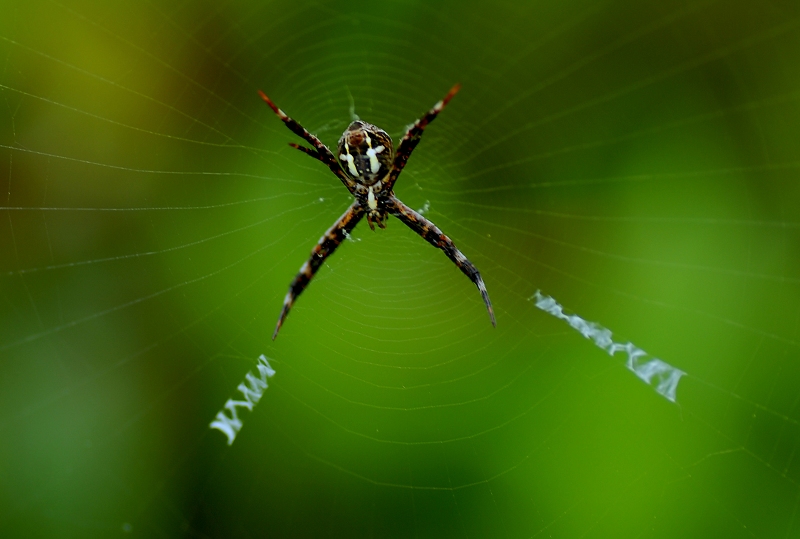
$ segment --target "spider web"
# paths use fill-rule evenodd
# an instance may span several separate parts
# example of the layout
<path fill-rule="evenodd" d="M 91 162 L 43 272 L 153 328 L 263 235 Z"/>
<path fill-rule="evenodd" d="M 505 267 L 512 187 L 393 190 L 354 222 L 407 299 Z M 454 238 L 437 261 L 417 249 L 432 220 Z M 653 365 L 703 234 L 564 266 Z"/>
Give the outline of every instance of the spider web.
<path fill-rule="evenodd" d="M 0 530 L 3 536 L 172 536 L 757 537 L 800 538 L 800 188 L 800 71 L 800 13 L 796 2 L 455 2 L 309 3 L 3 2 L 0 6 L 0 403 Z M 395 139 L 457 81 L 464 88 L 426 132 L 395 188 L 399 198 L 434 221 L 482 271 L 498 317 L 493 330 L 476 289 L 443 255 L 394 219 L 374 234 L 363 223 L 326 263 L 294 308 L 275 343 L 270 338 L 286 288 L 318 238 L 351 203 L 347 192 L 323 166 L 286 145 L 298 141 L 257 97 L 258 88 L 330 146 L 355 115 L 387 130 Z M 232 444 L 208 426 L 264 354 L 275 372 Z M 599 344 L 601 331 L 621 347 L 629 344 L 681 372 L 672 400 L 644 370 Z"/>

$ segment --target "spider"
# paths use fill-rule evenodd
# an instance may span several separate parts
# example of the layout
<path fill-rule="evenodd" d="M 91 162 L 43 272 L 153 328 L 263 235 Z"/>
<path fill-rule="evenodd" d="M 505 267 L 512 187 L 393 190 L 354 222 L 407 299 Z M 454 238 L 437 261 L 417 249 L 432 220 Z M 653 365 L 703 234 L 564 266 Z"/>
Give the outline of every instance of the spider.
<path fill-rule="evenodd" d="M 478 270 L 437 226 L 399 200 L 393 193 L 393 187 L 428 124 L 435 119 L 460 88 L 460 84 L 455 84 L 441 101 L 409 127 L 394 153 L 392 139 L 385 131 L 367 122 L 356 120 L 349 125 L 339 140 L 337 157 L 317 138 L 277 107 L 263 91 L 257 91 L 261 97 L 290 130 L 310 144 L 312 149 L 292 142 L 289 145 L 322 162 L 338 177 L 355 199 L 347 210 L 320 239 L 290 285 L 272 339 L 274 340 L 294 303 L 309 283 L 326 258 L 330 256 L 365 216 L 370 227 L 374 232 L 375 224 L 384 229 L 387 216 L 393 215 L 436 248 L 440 249 L 477 287 L 486 306 L 492 325 L 496 327 L 494 312 L 484 283 Z"/>

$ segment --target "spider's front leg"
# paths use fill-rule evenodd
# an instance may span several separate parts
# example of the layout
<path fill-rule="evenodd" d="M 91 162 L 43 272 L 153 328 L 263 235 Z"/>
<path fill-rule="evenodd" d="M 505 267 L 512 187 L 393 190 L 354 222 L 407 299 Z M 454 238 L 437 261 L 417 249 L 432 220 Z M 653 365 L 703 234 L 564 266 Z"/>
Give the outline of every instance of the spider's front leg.
<path fill-rule="evenodd" d="M 456 84 L 449 90 L 448 94 L 423 116 L 419 119 L 408 129 L 396 150 L 392 168 L 388 177 L 385 183 L 387 192 L 391 191 L 395 182 L 400 174 L 418 143 L 427 125 L 435 119 L 452 98 L 460 89 L 460 84 Z"/>
<path fill-rule="evenodd" d="M 357 200 L 348 209 L 320 239 L 317 245 L 313 248 L 310 258 L 303 265 L 291 284 L 285 297 L 283 307 L 278 320 L 272 339 L 275 339 L 284 321 L 297 298 L 308 285 L 315 274 L 327 257 L 331 255 L 355 227 L 365 214 L 364 209 Z"/>
<path fill-rule="evenodd" d="M 433 223 L 392 195 L 389 198 L 388 211 L 400 220 L 432 245 L 442 250 L 448 258 L 452 260 L 456 265 L 477 287 L 486 306 L 492 325 L 496 328 L 496 321 L 491 302 L 483 280 L 478 270 L 463 254 L 454 244 L 451 239 L 447 236 Z"/>
<path fill-rule="evenodd" d="M 354 193 L 356 183 L 344 173 L 332 153 L 327 146 L 320 141 L 317 137 L 310 133 L 295 120 L 288 116 L 279 108 L 275 105 L 272 101 L 263 91 L 259 90 L 258 92 L 260 96 L 286 125 L 290 130 L 305 140 L 315 148 L 313 149 L 306 148 L 295 143 L 288 143 L 293 147 L 322 162 L 337 176 L 351 193 Z"/>

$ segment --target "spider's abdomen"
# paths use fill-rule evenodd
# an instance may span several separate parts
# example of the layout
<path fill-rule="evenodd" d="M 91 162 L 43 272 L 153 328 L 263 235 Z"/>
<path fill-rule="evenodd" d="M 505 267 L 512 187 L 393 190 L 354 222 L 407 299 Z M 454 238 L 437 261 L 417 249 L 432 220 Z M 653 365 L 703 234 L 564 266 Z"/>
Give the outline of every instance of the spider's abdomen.
<path fill-rule="evenodd" d="M 338 158 L 341 167 L 350 178 L 364 185 L 372 185 L 387 175 L 392 166 L 393 152 L 392 140 L 386 132 L 371 124 L 361 121 L 353 121 L 345 131 L 339 141 L 338 148 Z"/>

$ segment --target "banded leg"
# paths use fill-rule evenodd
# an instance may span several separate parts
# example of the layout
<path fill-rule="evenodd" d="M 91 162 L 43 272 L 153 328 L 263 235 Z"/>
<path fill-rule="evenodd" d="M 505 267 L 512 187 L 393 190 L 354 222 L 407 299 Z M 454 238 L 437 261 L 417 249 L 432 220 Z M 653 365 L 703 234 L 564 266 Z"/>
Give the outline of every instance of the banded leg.
<path fill-rule="evenodd" d="M 354 193 L 356 183 L 344 174 L 331 151 L 315 136 L 310 133 L 296 121 L 287 115 L 272 102 L 272 101 L 263 91 L 259 90 L 258 92 L 260 96 L 286 125 L 290 130 L 305 140 L 314 147 L 314 150 L 302 147 L 294 143 L 290 143 L 291 146 L 321 161 L 338 177 L 351 193 Z"/>
<path fill-rule="evenodd" d="M 403 169 L 411 154 L 419 142 L 422 135 L 428 124 L 433 121 L 453 97 L 460 89 L 460 84 L 456 84 L 450 90 L 446 96 L 440 101 L 421 118 L 416 121 L 407 131 L 397 148 L 395 155 L 392 169 L 385 184 L 387 192 L 391 191 L 396 180 Z"/>
<path fill-rule="evenodd" d="M 289 143 L 290 146 L 316 159 L 324 162 L 323 158 L 316 150 L 305 147 L 295 143 Z"/>
<path fill-rule="evenodd" d="M 285 297 L 283 305 L 272 339 L 275 339 L 294 302 L 308 285 L 315 274 L 327 257 L 331 255 L 364 216 L 366 210 L 356 201 L 348 209 L 320 239 L 318 243 L 313 249 L 310 257 L 303 265 L 291 284 Z"/>
<path fill-rule="evenodd" d="M 478 270 L 461 252 L 454 244 L 451 239 L 447 236 L 433 223 L 406 205 L 394 196 L 390 196 L 390 202 L 387 206 L 388 212 L 395 216 L 432 245 L 442 250 L 448 258 L 452 260 L 461 271 L 476 285 L 487 308 L 492 325 L 496 328 L 496 322 L 491 302 L 483 280 Z"/>

